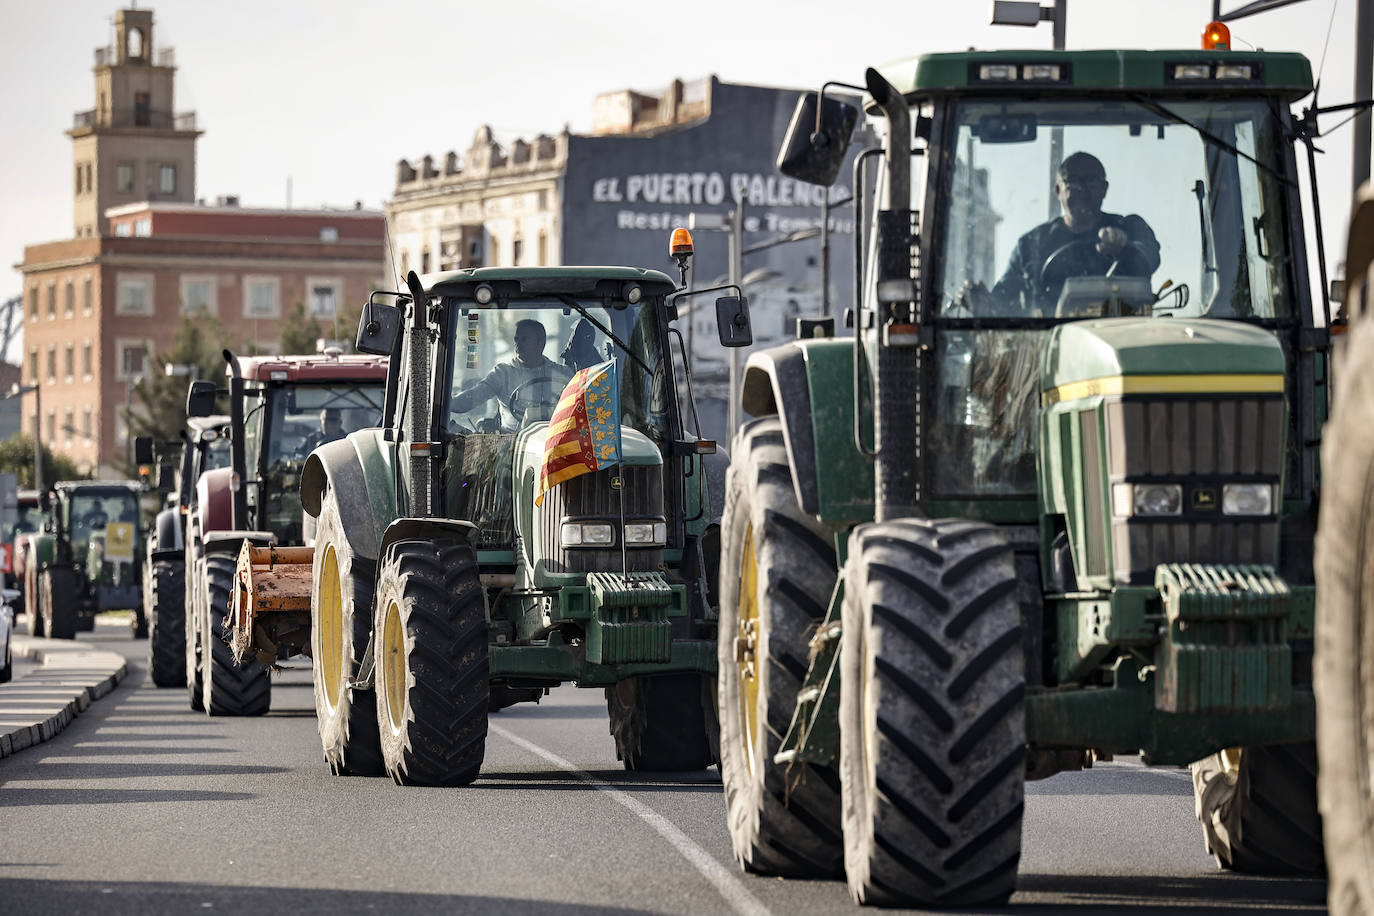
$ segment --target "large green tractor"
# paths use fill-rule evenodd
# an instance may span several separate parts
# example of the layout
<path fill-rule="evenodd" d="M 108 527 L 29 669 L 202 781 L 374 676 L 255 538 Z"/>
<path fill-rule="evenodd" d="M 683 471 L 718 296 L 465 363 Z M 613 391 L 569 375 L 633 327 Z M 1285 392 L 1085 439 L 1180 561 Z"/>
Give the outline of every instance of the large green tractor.
<path fill-rule="evenodd" d="M 722 767 L 734 853 L 748 870 L 775 875 L 845 875 L 858 903 L 958 907 L 1003 903 L 1015 889 L 1027 781 L 1137 752 L 1147 764 L 1191 765 L 1207 848 L 1223 867 L 1256 872 L 1320 872 L 1324 858 L 1316 802 L 1311 652 L 1319 432 L 1326 406 L 1329 341 L 1323 302 L 1311 302 L 1295 145 L 1311 147 L 1316 121 L 1289 112 L 1313 88 L 1308 61 L 1287 52 L 1131 51 L 934 53 L 865 75 L 869 111 L 887 121 L 884 147 L 860 153 L 855 167 L 862 226 L 852 341 L 809 338 L 753 355 L 745 372 L 741 406 L 752 417 L 734 437 L 722 529 L 720 675 Z M 824 95 L 803 98 L 778 163 L 786 175 L 833 184 L 857 112 Z"/>
<path fill-rule="evenodd" d="M 313 452 L 302 475 L 301 496 L 306 512 L 317 519 L 310 612 L 316 705 L 325 758 L 336 774 L 388 773 L 401 785 L 458 785 L 475 780 L 483 761 L 488 712 L 538 699 L 560 683 L 605 689 L 617 754 L 631 770 L 692 770 L 715 764 L 715 532 L 706 476 L 715 444 L 696 437 L 687 399 L 679 396 L 671 348 L 674 284 L 661 272 L 626 268 L 473 269 L 408 279 L 409 291 L 393 305 L 370 301 L 360 322 L 359 350 L 391 356 L 383 429 L 362 430 Z M 620 460 L 603 461 L 615 430 L 588 426 L 585 445 L 596 444 L 596 462 L 576 438 L 554 446 L 547 440 L 581 427 L 557 413 L 567 385 L 583 372 L 603 390 L 566 401 L 620 430 Z M 748 313 L 729 297 L 719 301 L 745 326 Z M 566 473 L 571 463 L 586 463 L 580 476 Z"/>

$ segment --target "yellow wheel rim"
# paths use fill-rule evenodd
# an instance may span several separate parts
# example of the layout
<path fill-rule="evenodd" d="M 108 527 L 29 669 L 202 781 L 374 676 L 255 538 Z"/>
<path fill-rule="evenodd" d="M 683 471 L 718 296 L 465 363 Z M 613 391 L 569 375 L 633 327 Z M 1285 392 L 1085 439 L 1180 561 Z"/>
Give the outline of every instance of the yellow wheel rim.
<path fill-rule="evenodd" d="M 343 617 L 341 591 L 337 555 L 333 545 L 326 546 L 321 564 L 320 580 L 317 585 L 319 617 L 315 624 L 319 629 L 320 663 L 323 688 L 328 705 L 332 710 L 338 707 L 342 693 L 344 676 L 342 654 L 342 637 Z"/>
<path fill-rule="evenodd" d="M 1225 748 L 1218 754 L 1225 775 L 1229 782 L 1234 783 L 1238 780 L 1243 748 L 1239 747 Z"/>
<path fill-rule="evenodd" d="M 387 604 L 381 636 L 381 656 L 377 663 L 383 670 L 388 723 L 393 733 L 399 733 L 404 723 L 407 673 L 405 633 L 398 604 L 393 600 Z"/>
<path fill-rule="evenodd" d="M 736 638 L 736 657 L 742 732 L 743 749 L 750 773 L 754 775 L 760 677 L 758 647 L 759 627 L 759 612 L 757 596 L 758 576 L 751 524 L 746 530 L 739 574 L 739 617 Z"/>

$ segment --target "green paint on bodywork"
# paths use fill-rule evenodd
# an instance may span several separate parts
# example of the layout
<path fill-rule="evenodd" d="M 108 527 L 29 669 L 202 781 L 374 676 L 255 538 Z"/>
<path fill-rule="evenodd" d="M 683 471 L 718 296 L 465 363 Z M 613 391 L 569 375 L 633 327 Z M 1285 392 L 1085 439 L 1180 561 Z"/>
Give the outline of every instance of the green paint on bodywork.
<path fill-rule="evenodd" d="M 367 496 L 374 525 L 376 537 L 374 544 L 381 544 L 385 529 L 400 516 L 396 500 L 396 473 L 395 457 L 396 443 L 384 441 L 382 429 L 370 428 L 348 434 L 347 438 L 356 450 L 367 490 Z"/>
<path fill-rule="evenodd" d="M 1197 319 L 1108 318 L 1073 322 L 1054 327 L 1044 349 L 1041 389 L 1047 391 L 1066 383 L 1127 375 L 1262 374 L 1283 374 L 1285 367 L 1283 349 L 1270 330 L 1236 321 Z"/>
<path fill-rule="evenodd" d="M 1068 597 L 1046 600 L 1046 617 L 1057 620 L 1058 639 L 1056 657 L 1056 675 L 1060 684 L 1077 681 L 1087 676 L 1118 648 L 1152 645 L 1158 641 L 1161 618 L 1158 593 L 1153 587 L 1120 587 L 1107 594 Z"/>
<path fill-rule="evenodd" d="M 1313 90 L 1311 65 L 1302 54 L 1286 52 L 1176 50 L 982 51 L 928 54 L 895 62 L 878 68 L 884 77 L 903 95 L 967 94 L 980 89 L 991 92 L 1030 91 L 1040 95 L 1083 94 L 1085 90 L 1116 91 L 1148 90 L 1151 96 L 1167 101 L 1170 96 L 1229 95 L 1271 95 L 1294 103 Z M 1022 85 L 1012 81 L 979 81 L 977 72 L 982 64 L 1018 64 L 1045 63 L 1062 65 L 1061 80 Z M 1172 66 L 1191 63 L 1251 64 L 1259 71 L 1256 80 L 1173 81 Z"/>
<path fill-rule="evenodd" d="M 818 493 L 818 517 L 823 525 L 847 525 L 872 520 L 874 497 L 874 461 L 860 452 L 854 441 L 853 347 L 851 342 L 831 339 L 811 339 L 795 343 L 803 352 L 811 404 L 811 422 Z M 872 400 L 866 399 L 863 419 L 864 441 L 871 446 L 873 440 Z"/>
<path fill-rule="evenodd" d="M 551 637 L 547 645 L 509 646 L 497 644 L 489 647 L 490 677 L 495 678 L 526 678 L 550 682 L 574 682 L 580 687 L 600 687 L 611 686 L 629 677 L 678 673 L 695 673 L 714 676 L 717 667 L 716 644 L 713 640 L 674 640 L 671 646 L 671 657 L 667 662 L 611 664 L 596 664 L 588 661 L 577 647 L 567 645 Z"/>
<path fill-rule="evenodd" d="M 552 267 L 490 267 L 465 269 L 426 275 L 422 280 L 425 289 L 435 295 L 466 295 L 475 285 L 483 283 L 512 282 L 529 285 L 527 292 L 534 294 L 542 292 L 573 294 L 580 291 L 582 286 L 604 280 L 639 283 L 652 288 L 653 293 L 664 294 L 676 290 L 676 284 L 662 271 L 625 267 L 581 267 L 556 266 Z"/>
<path fill-rule="evenodd" d="M 55 555 L 55 536 L 49 533 L 34 533 L 30 539 L 30 562 L 37 561 L 37 570 L 42 570 L 53 563 Z"/>

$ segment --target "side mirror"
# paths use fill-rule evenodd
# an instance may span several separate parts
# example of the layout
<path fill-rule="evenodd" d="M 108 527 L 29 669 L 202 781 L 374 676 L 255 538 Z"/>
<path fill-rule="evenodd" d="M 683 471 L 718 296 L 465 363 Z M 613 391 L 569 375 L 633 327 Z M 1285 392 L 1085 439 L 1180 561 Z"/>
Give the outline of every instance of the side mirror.
<path fill-rule="evenodd" d="M 213 381 L 205 380 L 198 380 L 191 383 L 188 391 L 186 412 L 188 417 L 202 417 L 214 415 L 216 393 L 216 386 Z"/>
<path fill-rule="evenodd" d="M 157 488 L 163 491 L 175 490 L 176 486 L 175 476 L 176 470 L 170 462 L 164 462 L 159 465 Z"/>
<path fill-rule="evenodd" d="M 153 441 L 151 436 L 136 436 L 133 444 L 135 464 L 142 465 L 152 464 L 154 462 L 153 451 Z"/>
<path fill-rule="evenodd" d="M 719 337 L 721 345 L 728 348 L 751 346 L 753 339 L 747 297 L 737 297 L 719 297 L 715 302 Z"/>
<path fill-rule="evenodd" d="M 983 115 L 974 126 L 972 134 L 984 143 L 993 144 L 1021 143 L 1034 141 L 1037 136 L 1037 120 L 1034 114 L 1019 115 L 1003 114 Z"/>
<path fill-rule="evenodd" d="M 400 307 L 370 302 L 365 305 L 360 319 L 355 346 L 358 352 L 373 355 L 392 356 L 402 321 Z"/>
<path fill-rule="evenodd" d="M 777 168 L 786 176 L 809 183 L 830 186 L 836 181 L 859 116 L 858 108 L 831 97 L 825 98 L 818 128 L 817 121 L 818 93 L 805 93 L 799 99 L 776 162 Z"/>

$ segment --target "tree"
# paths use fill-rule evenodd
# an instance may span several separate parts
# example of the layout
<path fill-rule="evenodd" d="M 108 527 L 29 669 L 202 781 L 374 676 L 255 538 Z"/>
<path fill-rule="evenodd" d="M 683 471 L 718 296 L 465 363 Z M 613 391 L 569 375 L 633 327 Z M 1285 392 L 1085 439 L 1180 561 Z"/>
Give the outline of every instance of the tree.
<path fill-rule="evenodd" d="M 0 443 L 0 472 L 12 472 L 17 474 L 19 488 L 31 488 L 35 486 L 33 461 L 34 445 L 32 437 L 24 433 L 19 433 Z M 43 479 L 46 487 L 60 480 L 86 479 L 89 475 L 79 471 L 77 465 L 65 454 L 52 452 L 47 446 L 43 446 Z"/>
<path fill-rule="evenodd" d="M 322 334 L 318 321 L 308 313 L 304 302 L 297 301 L 282 321 L 279 341 L 281 354 L 295 355 L 316 353 L 317 341 Z"/>

